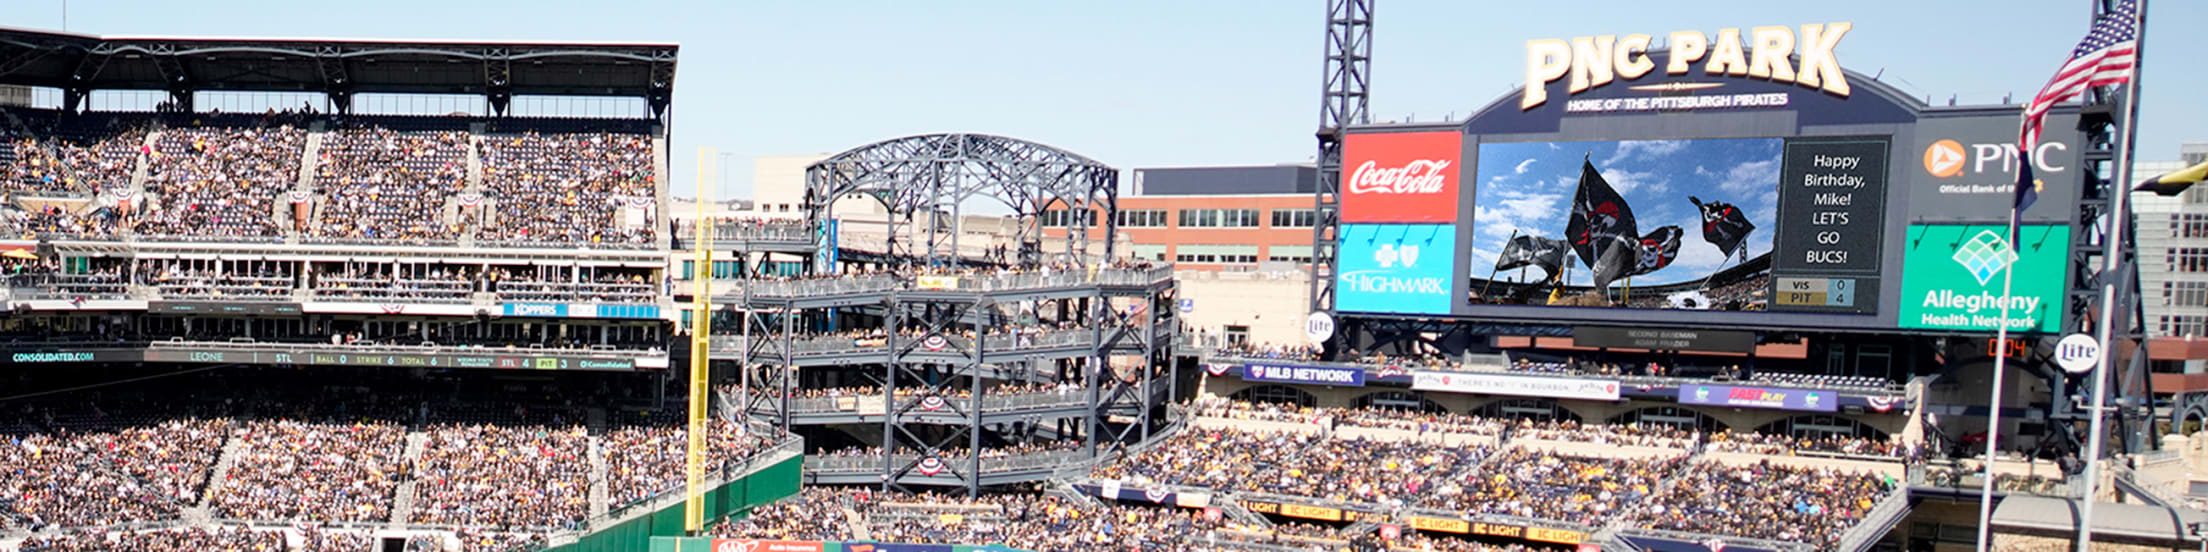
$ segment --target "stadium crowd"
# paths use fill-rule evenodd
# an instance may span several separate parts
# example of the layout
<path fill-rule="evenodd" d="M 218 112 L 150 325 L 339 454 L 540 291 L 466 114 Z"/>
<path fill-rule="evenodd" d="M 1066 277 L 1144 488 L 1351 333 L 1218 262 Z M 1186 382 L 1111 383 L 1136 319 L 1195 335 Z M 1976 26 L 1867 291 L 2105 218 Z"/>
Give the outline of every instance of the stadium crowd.
<path fill-rule="evenodd" d="M 1751 466 L 1729 466 L 1711 462 L 1699 463 L 1683 471 L 1667 491 L 1651 498 L 1631 515 L 1629 521 L 1639 527 L 1705 534 L 1726 535 L 1809 543 L 1821 550 L 1833 550 L 1841 534 L 1861 520 L 1868 511 L 1895 488 L 1896 481 L 1879 474 L 1782 466 L 1764 462 Z"/>
<path fill-rule="evenodd" d="M 670 424 L 623 427 L 600 437 L 601 446 L 607 456 L 607 474 L 608 490 L 614 507 L 631 504 L 680 485 L 684 480 L 688 433 L 686 427 Z M 742 460 L 768 445 L 763 438 L 747 434 L 734 424 L 725 420 L 711 420 L 706 445 L 709 472 Z"/>
<path fill-rule="evenodd" d="M 228 127 L 174 128 L 161 132 L 150 154 L 144 213 L 136 217 L 134 230 L 141 235 L 182 236 L 229 239 L 278 236 L 281 232 L 275 209 L 283 194 L 297 183 L 306 132 L 288 125 L 272 127 Z"/>
<path fill-rule="evenodd" d="M 1660 481 L 1674 473 L 1683 461 L 1684 455 L 1634 459 L 1582 457 L 1515 447 L 1484 463 L 1484 471 L 1465 474 L 1464 480 L 1441 483 L 1419 505 L 1450 510 L 1566 521 L 1600 526 L 1626 506 L 1645 498 Z"/>
<path fill-rule="evenodd" d="M 462 190 L 467 181 L 468 134 L 454 131 L 400 132 L 378 127 L 327 131 L 321 136 L 315 169 L 317 186 L 322 197 L 316 222 L 307 229 L 312 237 L 389 240 L 451 240 L 460 234 L 459 225 L 443 221 L 448 199 Z"/>
<path fill-rule="evenodd" d="M 657 196 L 652 139 L 639 135 L 602 133 L 544 134 L 532 132 L 518 135 L 486 136 L 480 141 L 485 196 L 491 206 L 476 234 L 478 240 L 497 242 L 555 242 L 605 244 L 645 244 L 653 238 L 654 222 L 631 226 L 622 223 L 620 215 L 625 207 L 642 207 L 649 213 Z"/>
<path fill-rule="evenodd" d="M 513 530 L 573 527 L 586 517 L 589 507 L 590 469 L 587 433 L 580 427 L 460 425 L 437 428 L 428 432 L 429 442 L 412 469 L 419 481 L 415 489 L 411 520 L 416 523 L 489 527 Z"/>
<path fill-rule="evenodd" d="M 52 536 L 32 536 L 19 545 L 20 552 L 105 552 L 125 550 L 135 552 L 191 552 L 210 551 L 233 552 L 280 552 L 288 550 L 283 533 L 276 531 L 261 531 L 226 526 L 211 528 L 192 527 L 141 532 L 115 532 L 81 531 Z"/>
<path fill-rule="evenodd" d="M 1102 466 L 1093 472 L 1093 477 L 1127 481 L 1139 484 L 1158 483 L 1225 489 L 1248 489 L 1257 478 L 1268 475 L 1276 465 L 1313 445 L 1320 437 L 1309 433 L 1240 431 L 1234 429 L 1189 427 L 1158 444 L 1115 463 Z"/>
<path fill-rule="evenodd" d="M 1744 432 L 1719 431 L 1707 436 L 1705 444 L 1711 451 L 1739 452 L 1770 455 L 1786 455 L 1801 452 L 1814 452 L 1854 456 L 1903 457 L 1918 461 L 1924 453 L 1921 447 L 1904 446 L 1897 437 L 1883 441 L 1854 437 L 1820 436 L 1791 436 Z"/>
<path fill-rule="evenodd" d="M 655 234 L 658 191 L 652 138 L 623 132 L 571 132 L 486 135 L 479 141 L 467 131 L 384 127 L 376 121 L 287 110 L 260 115 L 170 114 L 167 128 L 144 116 L 104 114 L 63 115 L 24 109 L 25 129 L 0 131 L 0 192 L 103 197 L 95 206 L 23 205 L 0 214 L 0 232 L 11 234 L 56 233 L 108 236 L 125 227 L 139 234 L 180 239 L 265 239 L 293 232 L 318 240 L 451 241 L 469 233 L 488 242 L 649 244 Z M 472 158 L 480 160 L 482 193 L 467 193 Z M 329 123 L 318 135 L 315 159 L 304 160 L 310 127 Z M 303 161 L 311 161 L 313 189 L 299 189 Z M 142 196 L 131 190 L 140 166 L 146 168 Z M 756 230 L 781 231 L 783 223 L 760 223 Z M 631 220 L 624 209 L 643 212 L 643 221 Z"/>
<path fill-rule="evenodd" d="M 1448 413 L 1433 413 L 1387 408 L 1342 408 L 1308 407 L 1276 403 L 1254 403 L 1213 396 L 1190 400 L 1189 413 L 1197 416 L 1249 420 L 1322 424 L 1406 431 L 1482 435 L 1496 435 L 1502 432 L 1505 424 L 1498 420 Z"/>
<path fill-rule="evenodd" d="M 400 426 L 384 423 L 316 423 L 282 420 L 248 423 L 241 433 L 244 449 L 213 498 L 212 506 L 218 518 L 249 520 L 284 520 L 318 522 L 388 522 L 394 491 L 408 475 L 403 459 L 406 431 Z"/>
<path fill-rule="evenodd" d="M 1375 545 L 1402 552 L 1528 552 L 1540 549 L 1521 545 L 1497 545 L 1453 538 L 1421 535 L 1408 531 L 1393 541 L 1381 541 L 1378 534 L 1300 523 L 1259 526 L 1228 521 L 1214 511 L 1167 506 L 1123 504 L 1111 501 L 1073 500 L 1024 489 L 978 496 L 886 493 L 867 487 L 808 487 L 795 496 L 756 509 L 750 517 L 728 519 L 708 531 L 714 537 L 789 540 L 856 540 L 925 544 L 965 544 L 998 543 L 1015 548 L 1045 552 L 1106 550 L 1207 552 L 1251 549 L 1243 543 L 1289 550 L 1348 550 Z"/>
<path fill-rule="evenodd" d="M 35 529 L 45 527 L 87 527 L 174 518 L 186 507 L 196 504 L 229 424 L 223 421 L 175 420 L 148 426 L 108 431 L 63 431 L 52 435 L 40 434 L 17 435 L 0 442 L 0 480 L 0 520 L 0 525 Z"/>
<path fill-rule="evenodd" d="M 50 129 L 44 135 L 28 136 L 18 132 L 8 132 L 7 146 L 13 155 L 0 168 L 0 181 L 8 192 L 92 193 L 129 188 L 136 160 L 148 134 L 145 129 L 116 127 L 111 129 Z"/>

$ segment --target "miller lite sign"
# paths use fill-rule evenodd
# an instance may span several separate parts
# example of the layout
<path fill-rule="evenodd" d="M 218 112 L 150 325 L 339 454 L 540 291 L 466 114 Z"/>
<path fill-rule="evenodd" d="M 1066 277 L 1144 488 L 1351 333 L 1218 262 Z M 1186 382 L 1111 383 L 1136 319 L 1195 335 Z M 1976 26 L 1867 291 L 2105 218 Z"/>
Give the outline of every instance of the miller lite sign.
<path fill-rule="evenodd" d="M 1457 218 L 1462 140 L 1460 131 L 1365 133 L 1348 135 L 1343 145 L 1342 181 L 1340 187 L 1341 223 L 1389 222 L 1394 223 L 1454 222 Z"/>

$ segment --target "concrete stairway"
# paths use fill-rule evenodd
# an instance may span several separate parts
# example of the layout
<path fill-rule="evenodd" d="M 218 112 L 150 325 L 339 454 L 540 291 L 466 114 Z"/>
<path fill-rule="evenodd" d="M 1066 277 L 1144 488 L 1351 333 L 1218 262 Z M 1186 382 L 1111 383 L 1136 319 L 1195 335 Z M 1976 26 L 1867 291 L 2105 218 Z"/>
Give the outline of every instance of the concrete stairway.
<path fill-rule="evenodd" d="M 588 455 L 591 466 L 589 496 L 589 515 L 594 518 L 605 514 L 610 508 L 610 485 L 608 481 L 608 459 L 601 440 L 594 436 L 589 439 L 589 450 Z"/>
<path fill-rule="evenodd" d="M 852 532 L 852 537 L 859 541 L 868 541 L 873 540 L 870 527 L 863 516 L 855 510 L 847 507 L 839 507 L 847 522 Z"/>
<path fill-rule="evenodd" d="M 141 145 L 141 153 L 134 157 L 133 169 L 129 187 L 133 198 L 142 197 L 145 191 L 145 184 L 150 174 L 151 156 L 142 153 L 146 151 L 153 151 L 163 131 L 155 130 L 148 133 Z"/>
<path fill-rule="evenodd" d="M 411 516 L 419 480 L 410 476 L 397 487 L 388 522 L 395 526 L 404 525 Z M 429 436 L 422 432 L 410 432 L 407 436 L 407 442 L 402 462 L 408 467 L 414 466 L 428 446 Z"/>
<path fill-rule="evenodd" d="M 234 431 L 230 437 L 226 439 L 217 462 L 210 472 L 209 480 L 203 491 L 199 504 L 210 506 L 219 489 L 229 480 L 229 473 L 247 448 L 243 437 Z"/>
<path fill-rule="evenodd" d="M 309 213 L 310 220 L 320 216 L 320 210 L 326 202 L 316 193 L 317 187 L 316 174 L 318 170 L 321 144 L 326 133 L 317 128 L 307 134 L 299 166 L 299 174 L 291 191 L 294 194 L 305 194 L 316 199 Z M 292 218 L 295 211 L 289 197 L 278 197 L 273 214 L 277 225 L 284 230 L 285 235 L 292 235 L 296 227 Z"/>

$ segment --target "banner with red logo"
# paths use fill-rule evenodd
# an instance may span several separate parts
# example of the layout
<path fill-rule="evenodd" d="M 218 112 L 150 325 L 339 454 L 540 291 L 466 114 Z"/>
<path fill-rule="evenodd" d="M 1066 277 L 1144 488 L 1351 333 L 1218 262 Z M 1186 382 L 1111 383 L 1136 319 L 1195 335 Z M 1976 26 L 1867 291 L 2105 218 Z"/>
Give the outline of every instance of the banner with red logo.
<path fill-rule="evenodd" d="M 1457 219 L 1459 202 L 1459 177 L 1462 135 L 1457 131 L 1352 134 L 1345 137 L 1340 188 L 1341 223 L 1387 222 L 1392 223 L 1453 222 Z"/>
<path fill-rule="evenodd" d="M 713 539 L 712 552 L 822 552 L 824 548 L 823 542 L 813 541 L 792 541 L 741 539 Z"/>

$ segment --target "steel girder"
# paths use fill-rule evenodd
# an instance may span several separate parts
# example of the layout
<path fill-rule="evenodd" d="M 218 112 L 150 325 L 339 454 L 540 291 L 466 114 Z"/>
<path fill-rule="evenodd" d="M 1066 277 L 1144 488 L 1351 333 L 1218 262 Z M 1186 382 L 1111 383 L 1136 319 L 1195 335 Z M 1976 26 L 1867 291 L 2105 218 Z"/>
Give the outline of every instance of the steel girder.
<path fill-rule="evenodd" d="M 1342 144 L 1348 126 L 1368 123 L 1373 0 L 1328 0 L 1328 8 L 1321 109 L 1318 132 L 1318 166 L 1314 204 L 1313 245 L 1310 298 L 1312 311 L 1332 312 L 1335 298 L 1334 276 L 1339 267 L 1336 239 L 1339 231 L 1339 202 Z"/>
<path fill-rule="evenodd" d="M 959 265 L 957 220 L 970 200 L 993 200 L 1009 208 L 1016 222 L 1017 266 L 1032 267 L 1058 259 L 1086 267 L 1089 229 L 1100 224 L 1105 231 L 1105 257 L 1114 253 L 1110 237 L 1116 233 L 1117 170 L 1096 161 L 1051 146 L 1004 137 L 978 134 L 933 134 L 894 139 L 860 147 L 836 155 L 807 167 L 804 206 L 808 221 L 817 227 L 832 219 L 835 199 L 858 194 L 881 202 L 889 213 L 889 254 L 934 266 Z M 1063 251 L 1045 250 L 1041 214 L 1056 208 L 1072 213 L 1096 212 L 1096 217 L 1069 215 Z M 825 270 L 815 262 L 814 272 Z"/>

